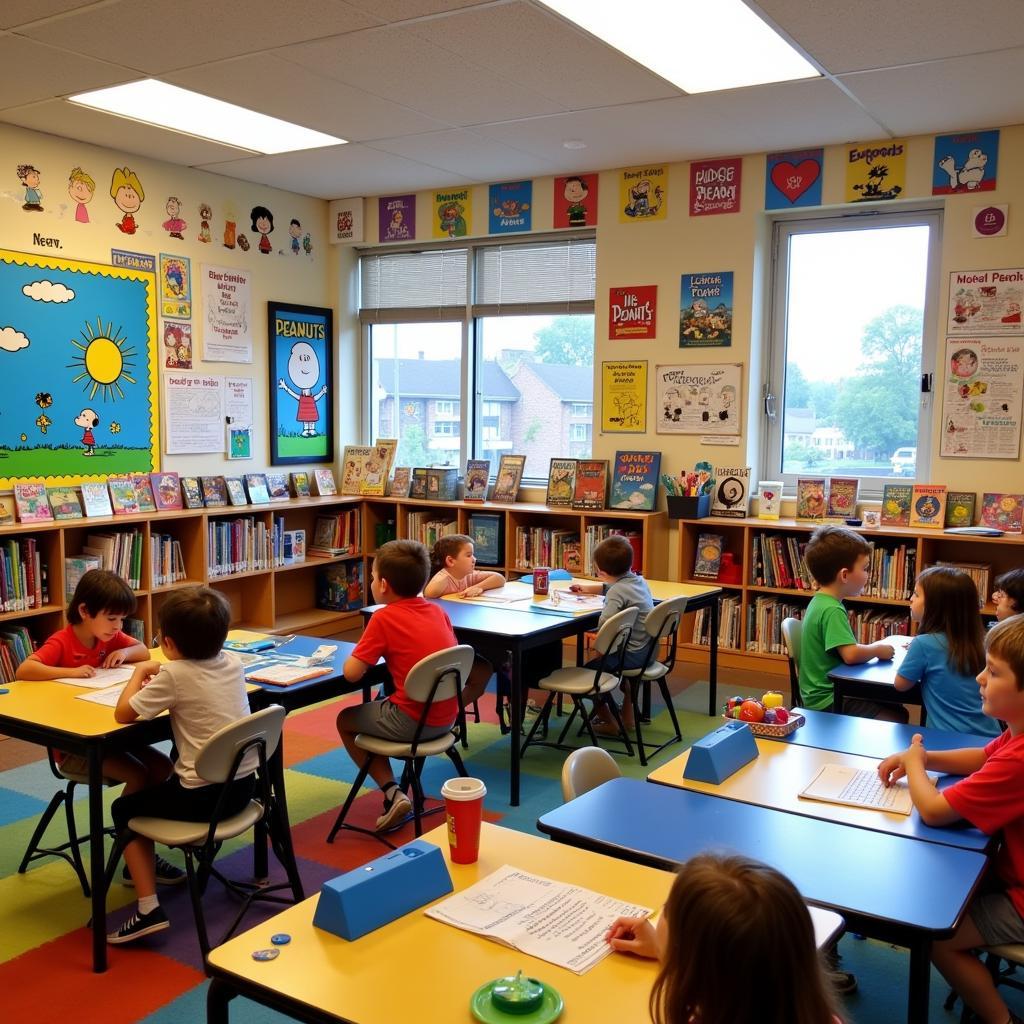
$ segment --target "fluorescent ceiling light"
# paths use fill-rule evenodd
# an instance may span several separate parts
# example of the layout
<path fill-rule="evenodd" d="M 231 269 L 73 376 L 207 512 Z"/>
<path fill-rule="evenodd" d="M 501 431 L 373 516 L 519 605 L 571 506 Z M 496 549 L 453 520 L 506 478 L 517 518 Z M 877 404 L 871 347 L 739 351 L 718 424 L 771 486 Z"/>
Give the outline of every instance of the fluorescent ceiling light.
<path fill-rule="evenodd" d="M 71 102 L 116 115 L 262 154 L 275 154 L 343 144 L 347 141 L 154 79 L 140 81 L 69 96 Z"/>
<path fill-rule="evenodd" d="M 712 5 L 703 0 L 647 0 L 631 15 L 627 7 L 604 0 L 541 0 L 548 7 L 688 93 L 699 93 L 821 76 L 819 71 L 740 0 L 716 0 Z"/>

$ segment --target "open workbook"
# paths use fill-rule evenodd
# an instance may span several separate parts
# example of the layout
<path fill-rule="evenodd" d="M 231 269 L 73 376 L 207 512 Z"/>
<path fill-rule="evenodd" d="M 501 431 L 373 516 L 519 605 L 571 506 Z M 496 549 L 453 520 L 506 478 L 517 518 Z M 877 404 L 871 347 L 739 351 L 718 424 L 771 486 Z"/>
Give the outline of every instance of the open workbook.
<path fill-rule="evenodd" d="M 484 879 L 427 910 L 427 916 L 493 940 L 579 974 L 585 974 L 611 951 L 603 936 L 618 916 L 648 916 L 652 910 L 576 886 L 552 880 L 505 865 Z"/>

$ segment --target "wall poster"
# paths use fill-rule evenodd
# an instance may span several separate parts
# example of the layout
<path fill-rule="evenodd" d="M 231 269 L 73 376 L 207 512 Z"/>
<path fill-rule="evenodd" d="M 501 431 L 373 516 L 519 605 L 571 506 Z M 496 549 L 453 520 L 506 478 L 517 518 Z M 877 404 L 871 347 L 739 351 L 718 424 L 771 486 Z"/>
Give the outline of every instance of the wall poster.
<path fill-rule="evenodd" d="M 1024 336 L 1022 321 L 1022 303 L 1024 299 L 1024 268 L 954 271 L 950 275 L 947 334 L 974 336 L 1007 335 Z"/>
<path fill-rule="evenodd" d="M 204 315 L 202 360 L 207 361 L 247 363 L 253 362 L 251 279 L 251 272 L 243 269 L 202 264 L 201 291 Z"/>
<path fill-rule="evenodd" d="M 634 361 L 602 361 L 602 431 L 608 433 L 645 433 L 647 429 L 647 384 L 648 364 L 646 360 Z"/>
<path fill-rule="evenodd" d="M 741 427 L 741 388 L 743 363 L 706 364 L 656 366 L 657 434 L 695 434 L 710 437 L 739 435 Z"/>
<path fill-rule="evenodd" d="M 635 340 L 656 338 L 657 289 L 656 285 L 642 286 L 614 287 L 609 289 L 609 340 L 627 339 Z"/>

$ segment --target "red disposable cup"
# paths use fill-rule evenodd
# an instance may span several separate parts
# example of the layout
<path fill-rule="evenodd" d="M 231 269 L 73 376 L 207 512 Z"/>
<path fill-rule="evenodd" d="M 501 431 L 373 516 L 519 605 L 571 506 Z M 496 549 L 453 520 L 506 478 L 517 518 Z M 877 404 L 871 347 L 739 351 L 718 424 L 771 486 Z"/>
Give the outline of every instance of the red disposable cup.
<path fill-rule="evenodd" d="M 456 777 L 445 782 L 440 793 L 445 800 L 448 835 L 452 862 L 462 864 L 475 863 L 478 858 L 483 805 L 486 788 L 482 779 Z"/>

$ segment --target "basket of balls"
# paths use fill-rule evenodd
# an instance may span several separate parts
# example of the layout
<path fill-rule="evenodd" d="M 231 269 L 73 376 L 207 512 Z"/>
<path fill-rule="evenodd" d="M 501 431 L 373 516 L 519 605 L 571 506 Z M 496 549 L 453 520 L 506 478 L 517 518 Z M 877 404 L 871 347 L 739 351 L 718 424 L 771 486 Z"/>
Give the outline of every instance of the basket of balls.
<path fill-rule="evenodd" d="M 782 694 L 776 691 L 768 691 L 763 694 L 760 700 L 738 696 L 730 697 L 723 706 L 723 718 L 746 722 L 754 735 L 779 738 L 789 735 L 804 724 L 805 718 L 798 712 L 787 710 L 784 706 Z"/>

